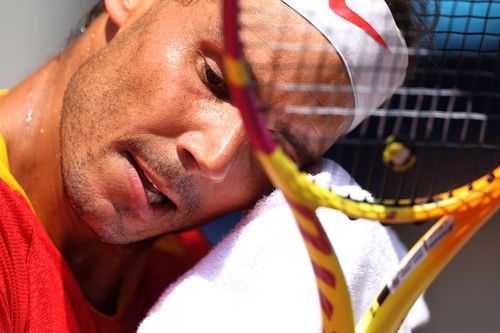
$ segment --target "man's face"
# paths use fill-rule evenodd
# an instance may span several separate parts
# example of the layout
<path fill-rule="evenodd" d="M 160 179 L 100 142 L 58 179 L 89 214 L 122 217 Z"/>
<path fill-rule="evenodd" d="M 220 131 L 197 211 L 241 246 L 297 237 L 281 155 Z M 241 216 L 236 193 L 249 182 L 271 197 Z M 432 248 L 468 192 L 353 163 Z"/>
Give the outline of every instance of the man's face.
<path fill-rule="evenodd" d="M 222 78 L 221 51 L 222 47 L 220 1 L 195 1 L 186 7 L 177 1 L 163 1 L 158 3 L 131 25 L 122 29 L 108 45 L 88 61 L 73 77 L 65 95 L 61 125 L 62 145 L 62 167 L 66 193 L 77 214 L 104 240 L 113 243 L 128 243 L 199 225 L 225 213 L 249 206 L 260 196 L 270 191 L 271 186 L 252 153 L 238 111 L 231 103 Z M 262 0 L 251 3 L 267 9 L 255 17 L 262 21 L 274 14 L 268 8 L 283 9 L 284 5 L 279 1 L 272 2 Z M 279 134 L 284 128 L 283 115 L 274 110 L 268 115 L 271 129 Z M 251 52 L 251 61 L 262 62 L 275 56 L 272 50 Z M 281 105 L 287 96 L 278 96 L 268 104 Z M 257 69 L 255 75 L 265 81 L 264 74 Z M 323 148 L 311 148 L 317 156 Z M 282 62 L 289 62 L 288 57 L 280 57 Z M 282 77 L 286 81 L 287 72 L 283 70 Z M 292 130 L 300 132 L 307 126 Z"/>

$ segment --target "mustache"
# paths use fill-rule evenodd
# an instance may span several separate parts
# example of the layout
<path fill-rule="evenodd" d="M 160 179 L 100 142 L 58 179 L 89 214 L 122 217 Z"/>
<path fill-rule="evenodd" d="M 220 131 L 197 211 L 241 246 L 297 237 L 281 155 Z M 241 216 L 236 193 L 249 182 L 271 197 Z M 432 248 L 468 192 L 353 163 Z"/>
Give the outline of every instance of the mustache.
<path fill-rule="evenodd" d="M 196 185 L 196 176 L 192 174 L 187 174 L 185 169 L 175 152 L 165 150 L 163 147 L 152 147 L 143 140 L 136 138 L 131 138 L 126 140 L 126 144 L 129 150 L 134 154 L 140 157 L 157 176 L 167 181 L 168 187 L 177 193 L 180 198 L 182 205 L 187 211 L 187 215 L 192 215 L 200 206 L 200 199 Z"/>

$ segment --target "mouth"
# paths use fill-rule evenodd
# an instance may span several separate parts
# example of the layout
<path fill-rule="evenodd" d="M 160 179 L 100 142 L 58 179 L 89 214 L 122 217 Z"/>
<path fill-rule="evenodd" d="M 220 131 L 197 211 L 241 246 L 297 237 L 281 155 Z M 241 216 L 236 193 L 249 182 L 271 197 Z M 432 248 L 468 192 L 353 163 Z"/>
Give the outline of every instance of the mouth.
<path fill-rule="evenodd" d="M 142 168 L 136 163 L 135 167 L 138 173 L 143 185 L 148 202 L 152 205 L 169 204 L 174 204 L 157 186 L 146 174 Z"/>
<path fill-rule="evenodd" d="M 160 219 L 166 215 L 176 210 L 177 206 L 172 199 L 170 195 L 166 193 L 166 189 L 160 185 L 161 183 L 155 175 L 142 165 L 140 161 L 130 154 L 129 153 L 127 159 L 131 166 L 128 174 L 131 187 L 131 203 L 140 218 L 145 221 L 152 221 Z"/>

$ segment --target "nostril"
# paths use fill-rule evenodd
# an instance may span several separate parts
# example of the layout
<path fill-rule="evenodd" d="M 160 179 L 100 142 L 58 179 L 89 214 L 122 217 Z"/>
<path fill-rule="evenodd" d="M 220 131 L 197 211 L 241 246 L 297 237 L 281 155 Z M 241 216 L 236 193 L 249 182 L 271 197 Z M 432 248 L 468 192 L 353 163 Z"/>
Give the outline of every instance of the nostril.
<path fill-rule="evenodd" d="M 179 159 L 185 170 L 190 171 L 199 171 L 200 167 L 195 157 L 189 150 L 182 148 L 178 148 L 177 151 Z"/>
<path fill-rule="evenodd" d="M 240 152 L 240 147 L 245 137 L 243 133 L 241 118 L 235 114 L 235 121 L 229 121 L 223 120 L 224 124 L 205 123 L 202 129 L 193 131 L 193 130 L 182 133 L 176 140 L 176 148 L 179 159 L 186 171 L 199 175 L 211 182 L 216 183 L 223 182 L 225 178 L 231 169 Z"/>
<path fill-rule="evenodd" d="M 215 152 L 213 148 L 209 148 L 205 145 L 195 145 L 191 144 L 191 146 L 187 145 L 178 145 L 177 150 L 178 157 L 185 170 L 189 173 L 197 174 L 214 183 L 219 183 L 223 181 L 229 169 L 232 167 L 233 159 L 222 155 L 227 155 L 228 151 L 221 155 L 221 152 Z"/>

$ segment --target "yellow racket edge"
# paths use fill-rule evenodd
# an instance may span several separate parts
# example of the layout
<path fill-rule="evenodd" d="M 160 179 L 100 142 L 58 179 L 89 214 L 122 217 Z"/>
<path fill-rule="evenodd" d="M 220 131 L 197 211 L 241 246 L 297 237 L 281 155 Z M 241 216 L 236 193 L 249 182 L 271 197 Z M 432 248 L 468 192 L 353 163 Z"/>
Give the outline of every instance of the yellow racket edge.
<path fill-rule="evenodd" d="M 403 259 L 400 264 L 397 272 L 388 284 L 384 286 L 368 310 L 361 319 L 356 328 L 356 333 L 393 333 L 397 331 L 405 317 L 417 299 L 456 254 L 479 229 L 500 208 L 500 182 L 496 182 L 488 194 L 472 203 L 455 214 L 442 217 L 412 248 Z"/>
<path fill-rule="evenodd" d="M 372 203 L 363 201 L 359 201 L 339 195 L 329 189 L 324 188 L 311 181 L 306 173 L 299 171 L 296 165 L 286 154 L 281 147 L 277 147 L 271 154 L 257 153 L 258 158 L 275 186 L 282 190 L 285 196 L 310 208 L 326 207 L 339 210 L 353 218 L 361 218 L 380 221 L 386 223 L 409 223 L 439 218 L 444 215 L 453 213 L 460 210 L 460 207 L 474 205 L 478 198 L 483 197 L 492 187 L 492 183 L 497 182 L 500 177 L 500 167 L 495 168 L 491 175 L 486 175 L 474 181 L 470 184 L 454 189 L 451 196 L 449 192 L 435 195 L 433 201 L 429 202 L 427 197 L 413 200 L 407 199 L 399 200 L 396 206 L 394 200 L 386 200 L 380 203 L 376 202 Z"/>
<path fill-rule="evenodd" d="M 321 308 L 322 320 L 324 332 L 346 332 L 350 333 L 355 331 L 355 323 L 349 291 L 337 257 L 314 211 L 290 200 L 288 200 L 298 225 L 312 264 L 315 275 L 316 283 L 318 289 L 319 303 Z"/>

